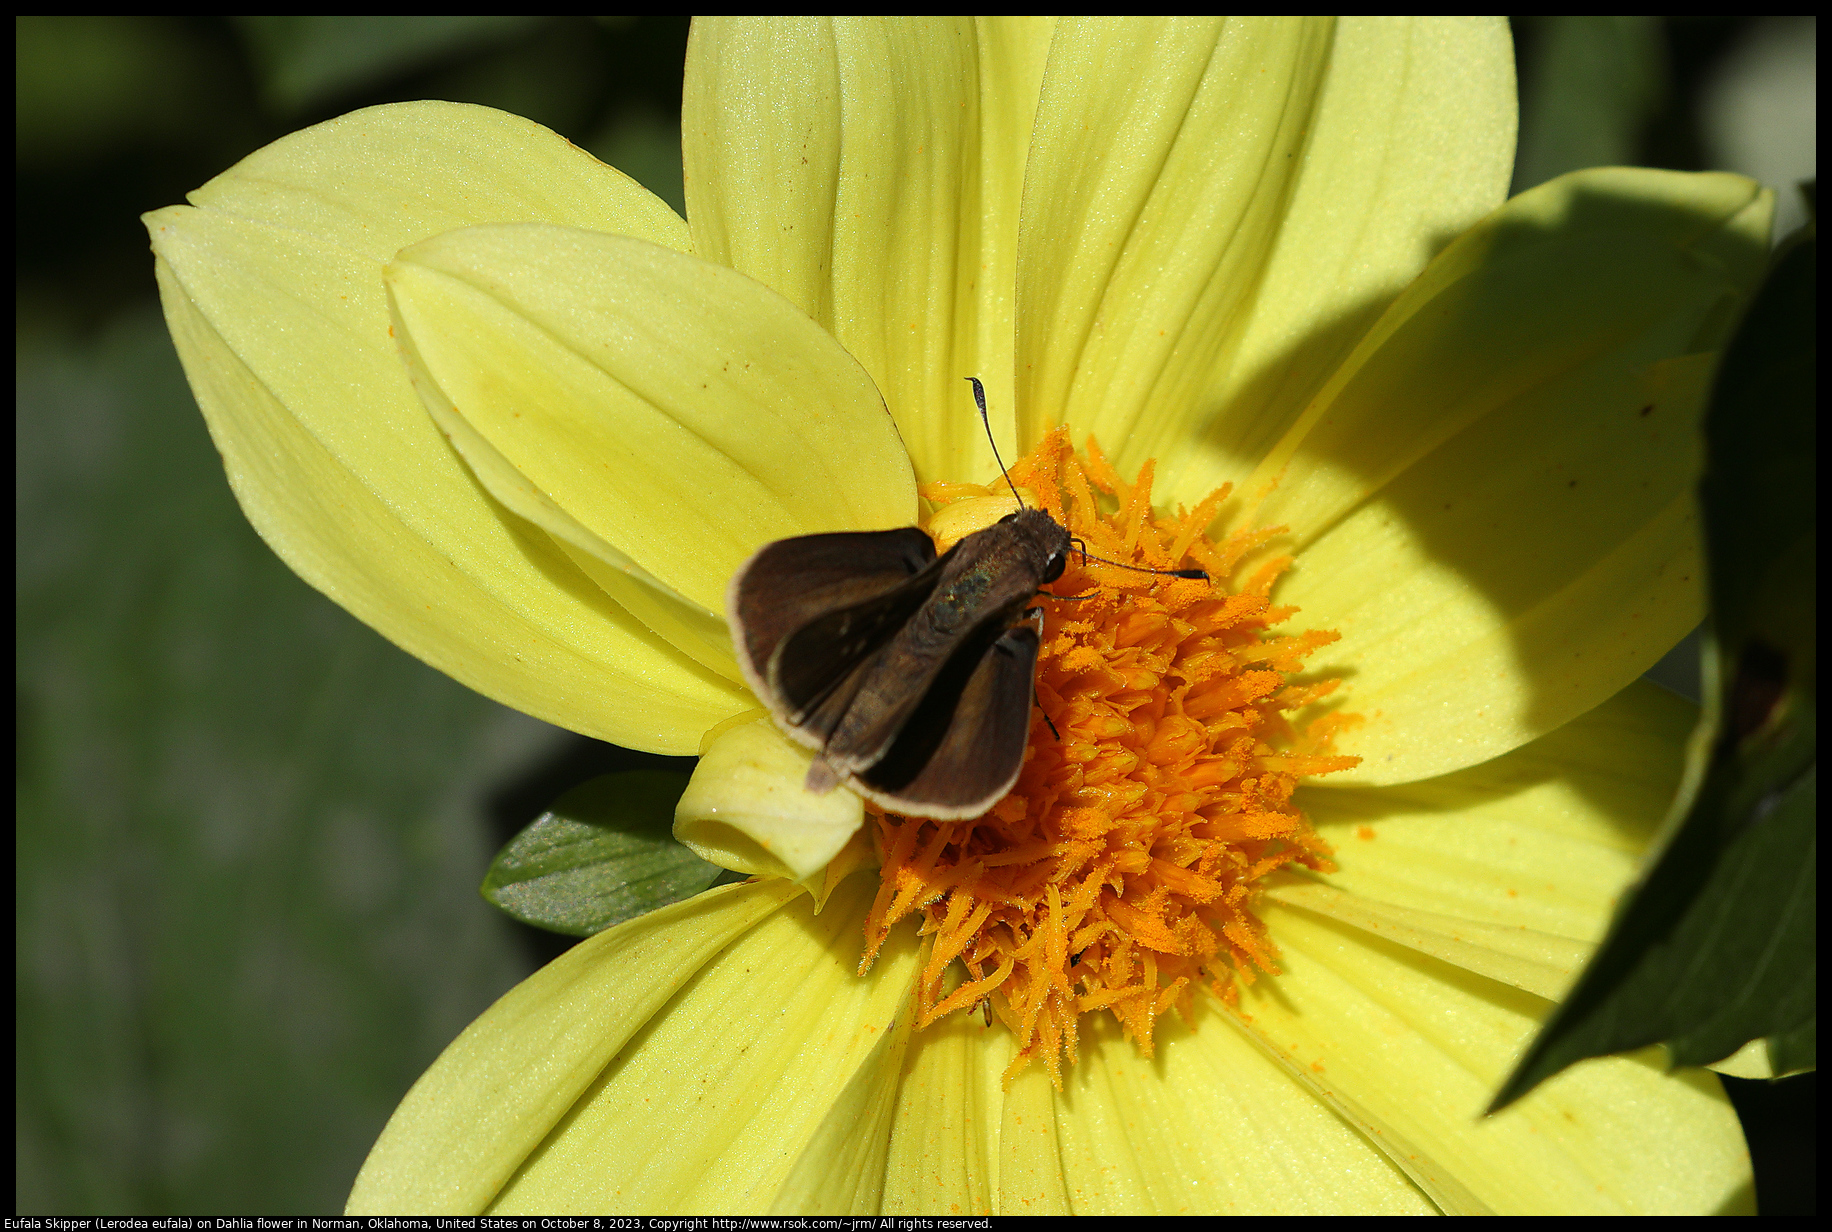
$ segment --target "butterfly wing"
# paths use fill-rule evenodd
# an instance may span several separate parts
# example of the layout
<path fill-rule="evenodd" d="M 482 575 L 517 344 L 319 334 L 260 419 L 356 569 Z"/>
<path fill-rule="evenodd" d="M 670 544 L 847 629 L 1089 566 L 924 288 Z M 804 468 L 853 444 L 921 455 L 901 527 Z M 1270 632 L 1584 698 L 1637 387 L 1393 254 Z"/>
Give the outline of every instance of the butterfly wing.
<path fill-rule="evenodd" d="M 1003 630 L 988 646 L 982 641 L 956 654 L 878 761 L 852 776 L 854 788 L 889 810 L 943 819 L 980 816 L 1011 789 L 1022 767 L 1034 698 L 1034 671 L 1039 652 L 1041 613 Z"/>
<path fill-rule="evenodd" d="M 767 544 L 737 571 L 728 591 L 727 609 L 739 665 L 751 689 L 801 742 L 820 748 L 832 726 L 819 730 L 820 715 L 832 711 L 834 695 L 855 672 L 920 606 L 934 586 L 936 552 L 926 533 L 911 527 L 879 532 L 848 532 L 796 537 Z"/>

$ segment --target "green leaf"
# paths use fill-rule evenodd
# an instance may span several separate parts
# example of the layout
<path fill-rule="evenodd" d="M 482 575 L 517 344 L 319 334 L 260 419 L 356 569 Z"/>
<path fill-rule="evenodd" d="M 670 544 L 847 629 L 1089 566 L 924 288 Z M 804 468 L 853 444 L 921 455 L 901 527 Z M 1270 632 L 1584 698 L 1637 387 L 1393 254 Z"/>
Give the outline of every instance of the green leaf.
<path fill-rule="evenodd" d="M 1680 796 L 1685 815 L 1566 1001 L 1558 1008 L 1491 1106 L 1496 1111 L 1574 1061 L 1663 1042 L 1676 1066 L 1721 1061 L 1751 1039 L 1766 1039 L 1776 1075 L 1815 1066 L 1816 978 L 1816 483 L 1815 225 L 1810 223 L 1783 246 L 1723 359 L 1706 422 L 1707 470 L 1700 487 L 1713 604 L 1706 645 L 1707 718 L 1694 744 L 1695 790 Z"/>
<path fill-rule="evenodd" d="M 584 937 L 706 889 L 726 870 L 700 859 L 671 836 L 674 808 L 687 783 L 687 774 L 664 771 L 636 771 L 600 776 L 566 793 L 544 814 L 505 845 L 492 864 L 481 887 L 484 897 L 519 921 L 556 932 Z"/>

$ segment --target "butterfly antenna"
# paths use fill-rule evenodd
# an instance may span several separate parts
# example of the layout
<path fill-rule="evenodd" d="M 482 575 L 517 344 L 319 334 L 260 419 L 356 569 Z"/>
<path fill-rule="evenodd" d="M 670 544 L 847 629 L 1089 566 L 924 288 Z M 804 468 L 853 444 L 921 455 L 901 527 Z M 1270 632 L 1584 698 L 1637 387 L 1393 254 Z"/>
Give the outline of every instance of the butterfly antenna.
<path fill-rule="evenodd" d="M 1204 569 L 1164 569 L 1126 564 L 1093 556 L 1083 553 L 1085 561 L 1090 560 L 1114 567 L 1164 576 L 1186 579 L 1208 580 L 1209 576 Z"/>
<path fill-rule="evenodd" d="M 1165 569 L 1127 564 L 1094 556 L 1087 552 L 1085 543 L 1080 538 L 1074 538 L 1070 541 L 1076 545 L 1085 562 L 1091 560 L 1118 568 L 1186 579 L 1209 580 L 1209 576 L 1204 569 Z M 1070 596 L 1051 596 L 1061 598 L 1070 598 Z"/>
<path fill-rule="evenodd" d="M 1026 507 L 999 454 L 990 428 L 989 417 L 982 382 L 977 377 L 965 377 L 972 386 L 974 397 L 990 447 L 1014 497 L 1021 508 Z M 1187 579 L 1208 580 L 1209 575 L 1202 569 L 1186 569 L 1170 570 L 1124 564 L 1089 555 L 1078 539 L 1074 541 L 1079 544 L 1085 561 L 1090 559 L 1119 568 Z M 1053 596 L 1065 599 L 1070 596 Z"/>
<path fill-rule="evenodd" d="M 977 377 L 966 377 L 972 386 L 975 400 L 988 440 L 1000 469 L 1020 507 L 1025 507 L 1021 497 L 1011 480 L 999 454 L 990 429 L 989 418 L 982 382 Z"/>

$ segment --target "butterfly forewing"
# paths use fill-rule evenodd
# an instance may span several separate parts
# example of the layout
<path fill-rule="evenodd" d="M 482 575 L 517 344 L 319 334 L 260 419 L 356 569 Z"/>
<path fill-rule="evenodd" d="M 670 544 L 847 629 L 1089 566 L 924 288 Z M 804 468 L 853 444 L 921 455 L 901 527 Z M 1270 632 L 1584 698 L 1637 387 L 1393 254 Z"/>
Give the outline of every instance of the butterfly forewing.
<path fill-rule="evenodd" d="M 771 658 L 766 676 L 788 705 L 791 722 L 802 722 L 794 716 L 820 707 L 836 687 L 862 667 L 903 629 L 934 591 L 936 568 L 931 566 L 888 593 L 814 618 L 781 641 Z M 832 731 L 831 723 L 821 733 Z"/>
<path fill-rule="evenodd" d="M 797 537 L 774 542 L 759 550 L 735 575 L 726 600 L 738 659 L 748 684 L 780 720 L 813 704 L 857 666 L 859 654 L 870 654 L 870 645 L 859 646 L 846 661 L 819 663 L 820 655 L 804 669 L 801 657 L 791 656 L 790 672 L 800 696 L 785 696 L 772 679 L 771 665 L 785 641 L 817 620 L 870 605 L 905 587 L 936 560 L 933 543 L 923 531 L 913 527 L 880 532 L 848 532 Z"/>

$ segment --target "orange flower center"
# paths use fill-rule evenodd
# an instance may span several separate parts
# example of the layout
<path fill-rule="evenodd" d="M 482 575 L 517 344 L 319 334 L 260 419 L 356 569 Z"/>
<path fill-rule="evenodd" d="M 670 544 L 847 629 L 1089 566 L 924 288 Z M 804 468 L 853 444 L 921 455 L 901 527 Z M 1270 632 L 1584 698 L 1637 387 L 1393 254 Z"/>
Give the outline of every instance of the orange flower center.
<path fill-rule="evenodd" d="M 1052 592 L 1075 600 L 1039 597 L 1046 623 L 1035 683 L 1040 709 L 1017 787 L 981 818 L 955 821 L 903 817 L 871 809 L 882 884 L 867 922 L 866 968 L 896 922 L 918 912 L 928 953 L 918 988 L 918 1026 L 987 1001 L 1020 1042 L 1008 1079 L 1041 1053 L 1059 1087 L 1061 1056 L 1076 1060 L 1078 1016 L 1106 1009 L 1149 1057 L 1155 1016 L 1174 1006 L 1187 1016 L 1197 986 L 1230 998 L 1232 981 L 1274 971 L 1275 950 L 1254 910 L 1256 883 L 1287 863 L 1328 871 L 1328 850 L 1290 801 L 1298 778 L 1352 767 L 1359 759 L 1330 753 L 1331 739 L 1349 719 L 1328 713 L 1298 733 L 1286 717 L 1332 692 L 1337 682 L 1289 683 L 1312 651 L 1337 639 L 1331 630 L 1278 636 L 1269 631 L 1296 610 L 1271 606 L 1267 595 L 1290 558 L 1266 560 L 1235 586 L 1237 567 L 1284 528 L 1238 532 L 1215 544 L 1202 535 L 1230 493 L 1226 486 L 1177 518 L 1152 514 L 1150 462 L 1133 485 L 1122 483 L 1091 440 L 1080 459 L 1057 428 L 1010 475 L 1097 557 L 1161 569 L 1199 565 L 1211 580 L 1185 580 L 1104 566 L 1075 552 Z M 924 497 L 944 500 L 988 491 L 953 484 L 925 486 Z M 968 977 L 948 992 L 947 968 L 958 958 Z"/>

